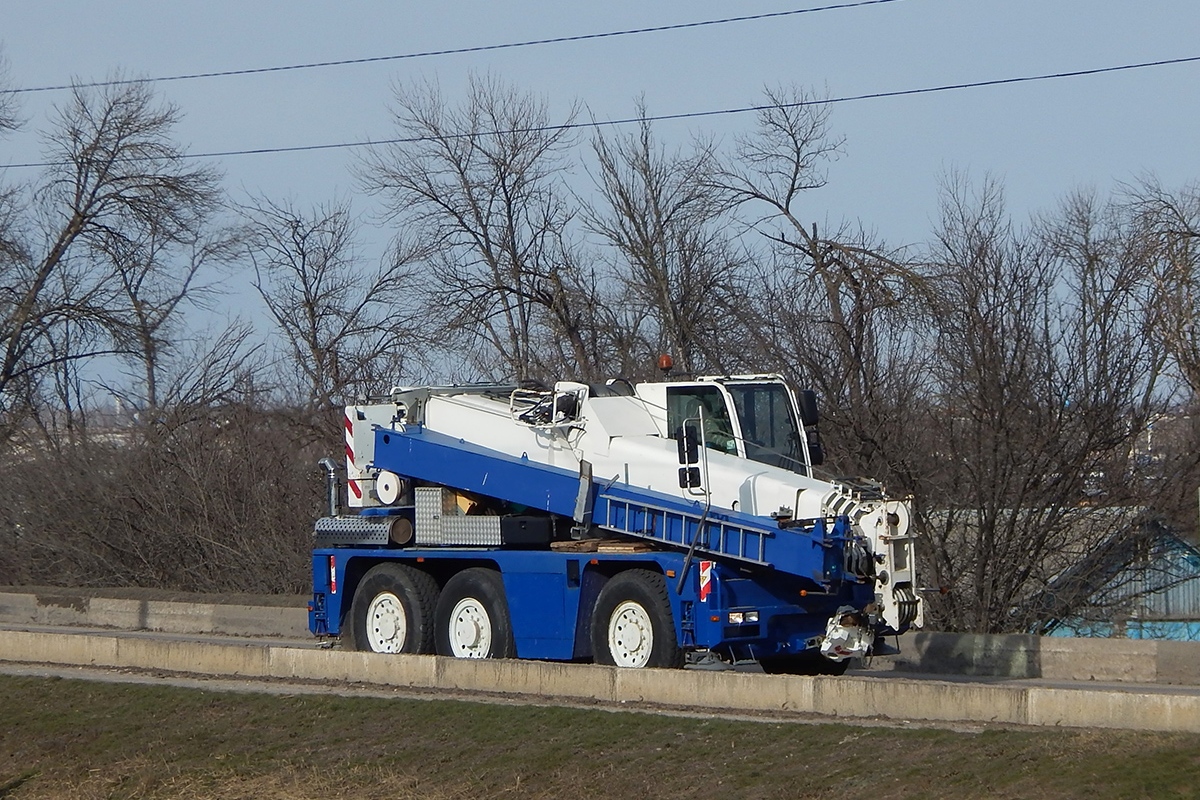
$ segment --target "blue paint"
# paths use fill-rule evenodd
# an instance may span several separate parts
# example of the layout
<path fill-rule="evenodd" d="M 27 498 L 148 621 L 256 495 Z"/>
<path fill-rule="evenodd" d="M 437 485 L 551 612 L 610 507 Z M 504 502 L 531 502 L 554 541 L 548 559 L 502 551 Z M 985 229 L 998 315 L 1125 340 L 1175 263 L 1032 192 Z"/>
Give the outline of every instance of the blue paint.
<path fill-rule="evenodd" d="M 400 475 L 502 499 L 532 508 L 569 517 L 573 515 L 580 477 L 573 471 L 548 466 L 488 449 L 418 426 L 410 426 L 402 432 L 382 428 L 377 430 L 373 465 Z"/>
<path fill-rule="evenodd" d="M 310 612 L 310 629 L 323 634 L 338 635 L 358 581 L 372 565 L 389 559 L 436 573 L 457 570 L 453 562 L 487 563 L 500 571 L 505 586 L 518 657 L 565 661 L 590 655 L 590 642 L 585 634 L 595 596 L 586 605 L 580 603 L 590 576 L 637 566 L 665 573 L 681 571 L 685 554 L 663 551 L 640 554 L 581 554 L 540 551 L 469 548 L 414 548 L 396 549 L 335 547 L 313 552 L 314 597 L 324 613 Z M 694 562 L 681 595 L 674 592 L 674 580 L 668 579 L 670 599 L 678 640 L 688 646 L 736 650 L 757 656 L 803 651 L 807 640 L 823 632 L 825 622 L 841 604 L 865 605 L 870 600 L 849 583 L 838 595 L 799 597 L 797 581 L 779 573 L 747 579 L 741 570 L 717 563 L 713 568 L 713 590 L 704 603 L 699 598 L 699 568 Z M 761 616 L 754 636 L 730 630 L 726 622 L 730 610 L 757 609 Z M 580 587 L 569 586 L 566 577 L 568 560 L 583 561 Z M 336 555 L 338 593 L 329 594 L 328 556 Z M 685 629 L 685 607 L 693 608 L 691 631 Z"/>

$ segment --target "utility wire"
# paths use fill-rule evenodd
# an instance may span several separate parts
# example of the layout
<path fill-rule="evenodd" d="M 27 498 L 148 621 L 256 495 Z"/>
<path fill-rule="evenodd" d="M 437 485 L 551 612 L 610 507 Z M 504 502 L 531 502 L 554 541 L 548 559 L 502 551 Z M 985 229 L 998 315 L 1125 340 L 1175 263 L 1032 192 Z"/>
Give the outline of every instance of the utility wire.
<path fill-rule="evenodd" d="M 44 92 L 69 89 L 114 86 L 142 83 L 180 81 L 207 78 L 239 76 L 383 62 L 440 56 L 466 54 L 562 43 L 577 42 L 641 34 L 679 30 L 800 15 L 804 14 L 899 2 L 903 0 L 855 0 L 817 7 L 667 25 L 486 45 L 381 56 L 257 68 L 205 72 L 137 79 L 124 79 L 20 88 L 8 91 L 13 94 Z"/>
<path fill-rule="evenodd" d="M 219 151 L 181 155 L 182 159 L 193 159 L 303 152 L 413 143 L 444 139 L 459 139 L 477 136 L 612 127 L 636 123 L 670 121 L 760 112 L 775 108 L 792 108 L 927 94 L 940 92 L 1070 78 L 1156 67 L 1200 62 L 1200 56 L 1193 56 L 1097 68 L 949 84 L 921 88 L 869 93 L 825 99 L 817 99 L 776 105 L 772 104 L 649 116 L 630 117 L 608 120 L 569 123 L 499 131 L 407 137 L 363 141 Z M 61 165 L 65 162 L 32 162 L 9 165 L 9 168 L 42 168 Z"/>

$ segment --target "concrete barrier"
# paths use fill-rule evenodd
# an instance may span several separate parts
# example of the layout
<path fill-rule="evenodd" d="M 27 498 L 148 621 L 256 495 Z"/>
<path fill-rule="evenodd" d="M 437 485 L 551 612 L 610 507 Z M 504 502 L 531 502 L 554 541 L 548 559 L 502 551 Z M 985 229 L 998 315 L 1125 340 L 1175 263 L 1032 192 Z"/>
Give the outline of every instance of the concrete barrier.
<path fill-rule="evenodd" d="M 960 634 L 920 631 L 899 637 L 900 655 L 872 659 L 871 670 L 986 677 L 1025 678 L 1071 681 L 1075 680 L 1200 685 L 1200 643 L 1097 638 L 1040 637 L 1028 635 L 998 635 Z"/>
<path fill-rule="evenodd" d="M 1040 663 L 1040 676 L 1060 680 L 1152 683 L 1158 681 L 1158 642 L 1120 639 L 1071 639 L 1059 637 L 1043 637 L 1035 642 Z"/>
<path fill-rule="evenodd" d="M 963 676 L 1200 685 L 1200 643 L 1117 639 L 1085 639 L 1015 635 L 958 634 L 920 631 L 900 636 L 900 655 L 872 659 L 867 668 L 874 672 L 892 671 Z M 0 592 L 0 623 L 23 625 L 66 625 L 189 634 L 309 638 L 306 608 L 259 606 L 240 604 L 143 600 L 91 596 L 65 589 L 34 592 Z M 629 691 L 635 696 L 637 684 L 630 684 Z"/>
<path fill-rule="evenodd" d="M 0 631 L 0 660 L 71 665 L 76 666 L 121 666 L 119 653 L 120 641 L 116 636 L 61 636 L 25 631 Z"/>
<path fill-rule="evenodd" d="M 437 688 L 454 690 L 499 692 L 533 696 L 559 697 L 569 699 L 610 701 L 613 697 L 613 671 L 593 665 L 511 660 L 483 660 L 436 658 L 437 668 Z"/>
<path fill-rule="evenodd" d="M 868 677 L 814 678 L 813 712 L 827 716 L 848 717 L 880 716 L 900 720 L 957 721 L 1028 724 L 1028 701 L 1026 687 L 1004 685 L 926 680 L 903 680 Z"/>
<path fill-rule="evenodd" d="M 470 661 L 427 656 L 395 656 L 260 644 L 221 644 L 161 640 L 116 633 L 52 634 L 0 629 L 0 661 L 156 670 L 212 676 L 342 681 L 396 687 L 519 695 L 543 699 L 570 699 L 688 709 L 809 714 L 831 717 L 1094 727 L 1159 731 L 1200 732 L 1200 697 L 1188 690 L 1092 688 L 1057 688 L 1034 685 L 972 683 L 863 676 L 809 677 L 684 670 L 624 670 L 607 667 L 525 661 Z"/>
<path fill-rule="evenodd" d="M 405 655 L 382 656 L 375 654 L 319 649 L 307 649 L 270 646 L 264 648 L 267 653 L 266 675 L 277 679 L 326 680 L 348 683 L 374 684 L 426 689 L 438 687 L 438 665 L 432 657 Z"/>
<path fill-rule="evenodd" d="M 187 602 L 90 596 L 64 589 L 36 593 L 0 592 L 0 623 L 15 624 L 100 627 L 124 630 L 145 630 L 184 634 L 211 634 L 237 636 L 274 636 L 292 638 L 309 638 L 307 609 L 301 606 L 291 607 L 258 606 L 238 604 Z"/>
<path fill-rule="evenodd" d="M 603 668 L 613 675 L 613 699 L 618 702 L 643 703 L 702 709 L 808 713 L 814 711 L 813 694 L 813 679 L 799 676 L 774 676 L 750 673 L 697 670 L 642 670 Z"/>
<path fill-rule="evenodd" d="M 1200 697 L 1160 692 L 1112 691 L 1093 689 L 1067 689 L 1040 687 L 1030 687 L 1027 691 L 1029 704 L 1028 723 L 1032 725 L 1112 728 L 1132 730 L 1180 732 L 1197 732 L 1200 721 Z"/>

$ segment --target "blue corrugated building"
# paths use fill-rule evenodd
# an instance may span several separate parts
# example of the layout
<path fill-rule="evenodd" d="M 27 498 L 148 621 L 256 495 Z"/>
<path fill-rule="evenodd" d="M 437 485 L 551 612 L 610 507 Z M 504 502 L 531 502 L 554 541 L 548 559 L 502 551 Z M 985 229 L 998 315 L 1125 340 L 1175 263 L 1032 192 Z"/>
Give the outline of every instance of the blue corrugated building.
<path fill-rule="evenodd" d="M 1200 549 L 1178 536 L 1169 527 L 1157 522 L 1145 522 L 1126 530 L 1104 542 L 1074 568 L 1056 577 L 1042 594 L 1043 618 L 1037 632 L 1052 635 L 1200 641 Z"/>

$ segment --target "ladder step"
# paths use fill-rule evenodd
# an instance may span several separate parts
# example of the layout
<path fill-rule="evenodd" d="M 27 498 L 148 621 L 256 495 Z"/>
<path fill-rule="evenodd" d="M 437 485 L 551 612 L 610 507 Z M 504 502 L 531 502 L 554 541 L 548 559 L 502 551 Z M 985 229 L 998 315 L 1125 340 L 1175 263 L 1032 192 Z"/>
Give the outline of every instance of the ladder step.
<path fill-rule="evenodd" d="M 658 507 L 643 503 L 602 495 L 597 498 L 597 507 L 592 520 L 606 529 L 682 548 L 689 548 L 704 515 Z M 757 530 L 709 518 L 705 521 L 697 551 L 718 555 L 758 565 L 768 565 L 765 550 L 767 540 L 773 533 L 768 530 Z"/>

